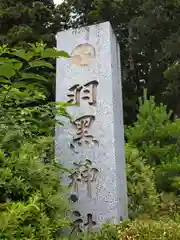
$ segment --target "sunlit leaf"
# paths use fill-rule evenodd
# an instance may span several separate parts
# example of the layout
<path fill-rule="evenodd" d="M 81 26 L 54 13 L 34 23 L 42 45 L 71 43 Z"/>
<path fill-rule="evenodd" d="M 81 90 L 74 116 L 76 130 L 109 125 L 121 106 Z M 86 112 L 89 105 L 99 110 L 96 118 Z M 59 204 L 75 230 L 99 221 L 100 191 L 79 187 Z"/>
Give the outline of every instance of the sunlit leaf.
<path fill-rule="evenodd" d="M 28 88 L 29 90 L 29 83 L 28 85 L 23 83 L 24 82 L 14 82 L 13 84 L 12 82 L 12 87 L 15 88 Z"/>
<path fill-rule="evenodd" d="M 10 81 L 6 79 L 0 78 L 0 83 L 10 83 Z"/>
<path fill-rule="evenodd" d="M 33 79 L 36 80 L 34 79 L 43 81 L 47 81 L 49 80 L 44 77 L 40 75 L 32 73 L 22 73 L 21 76 L 21 80 L 29 79 Z"/>
<path fill-rule="evenodd" d="M 0 57 L 0 64 L 11 63 L 12 63 L 21 62 L 16 59 L 8 58 Z"/>
<path fill-rule="evenodd" d="M 70 56 L 67 52 L 60 50 L 56 52 L 59 54 L 59 57 L 70 58 Z"/>
<path fill-rule="evenodd" d="M 41 60 L 38 61 L 38 60 L 34 61 L 33 61 L 29 63 L 29 64 L 31 68 L 38 67 L 46 67 L 52 69 L 54 69 L 53 65 L 51 63 Z"/>
<path fill-rule="evenodd" d="M 64 51 L 59 51 L 55 49 L 49 48 L 48 48 L 44 50 L 41 55 L 42 58 L 52 58 L 63 57 L 68 58 L 70 57 L 69 54 Z"/>
<path fill-rule="evenodd" d="M 23 63 L 19 62 L 15 62 L 17 63 L 13 63 L 15 71 L 16 70 L 20 70 L 23 65 Z"/>
<path fill-rule="evenodd" d="M 26 52 L 26 51 L 22 49 L 22 50 L 15 51 L 10 54 L 21 58 L 27 61 L 29 61 L 34 55 L 35 54 L 31 51 Z"/>
<path fill-rule="evenodd" d="M 12 63 L 8 63 L 6 64 L 0 65 L 0 76 L 7 77 L 5 78 L 10 78 L 16 74 L 14 67 L 14 64 Z"/>

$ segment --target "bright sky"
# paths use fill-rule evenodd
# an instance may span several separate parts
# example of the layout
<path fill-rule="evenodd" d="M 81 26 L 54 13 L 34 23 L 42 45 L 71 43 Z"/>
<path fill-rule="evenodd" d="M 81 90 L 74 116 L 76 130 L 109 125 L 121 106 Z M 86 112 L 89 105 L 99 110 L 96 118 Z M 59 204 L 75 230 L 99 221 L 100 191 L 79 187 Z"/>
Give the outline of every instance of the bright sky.
<path fill-rule="evenodd" d="M 63 2 L 63 0 L 54 0 L 55 5 L 56 4 L 59 4 Z"/>

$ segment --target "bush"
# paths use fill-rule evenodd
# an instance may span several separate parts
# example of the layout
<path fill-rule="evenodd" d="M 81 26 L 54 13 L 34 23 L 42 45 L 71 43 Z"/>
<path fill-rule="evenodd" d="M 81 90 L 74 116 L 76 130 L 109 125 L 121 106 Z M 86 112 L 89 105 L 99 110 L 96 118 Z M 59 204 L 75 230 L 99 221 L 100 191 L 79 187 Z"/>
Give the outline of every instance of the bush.
<path fill-rule="evenodd" d="M 37 43 L 29 45 L 29 50 L 25 51 L 24 49 L 9 49 L 6 45 L 0 46 L 0 103 L 0 148 L 4 150 L 7 153 L 16 150 L 24 140 L 33 141 L 36 136 L 52 136 L 56 122 L 55 115 L 59 115 L 69 117 L 66 110 L 67 104 L 59 102 L 60 103 L 48 102 L 48 91 L 53 84 L 54 86 L 55 72 L 55 68 L 50 62 L 57 57 L 68 57 L 68 54 L 62 51 L 58 51 L 52 48 L 47 48 L 45 44 L 41 43 Z"/>
<path fill-rule="evenodd" d="M 69 221 L 67 217 L 67 212 L 69 208 L 68 200 L 65 196 L 65 191 L 60 182 L 60 177 L 61 169 L 60 165 L 55 162 L 50 164 L 43 164 L 43 156 L 44 150 L 48 146 L 43 146 L 42 141 L 38 144 L 23 144 L 19 151 L 12 153 L 9 157 L 5 157 L 1 151 L 0 166 L 0 239 L 4 239 L 8 240 L 13 239 L 53 239 L 54 234 L 69 224 Z"/>
<path fill-rule="evenodd" d="M 165 193 L 161 194 L 161 201 L 159 207 L 158 217 L 164 217 L 162 218 L 172 219 L 172 220 L 180 223 L 180 201 L 175 194 L 171 193 L 171 194 L 170 194 Z"/>
<path fill-rule="evenodd" d="M 141 214 L 154 214 L 156 211 L 158 203 L 158 193 L 157 195 L 155 184 L 153 171 L 150 166 L 145 165 L 143 162 L 144 160 L 140 155 L 138 150 L 129 144 L 126 144 L 126 155 L 127 177 L 128 192 L 129 206 L 129 216 L 132 218 L 136 217 Z"/>
<path fill-rule="evenodd" d="M 179 195 L 180 183 L 180 166 L 179 162 L 180 156 L 179 152 L 180 146 L 180 119 L 176 119 L 172 120 L 171 115 L 172 111 L 168 112 L 166 107 L 162 103 L 160 106 L 156 106 L 154 97 L 152 97 L 148 100 L 145 91 L 143 99 L 144 100 L 140 99 L 140 106 L 139 111 L 138 118 L 134 125 L 127 128 L 126 135 L 129 143 L 138 149 L 140 155 L 144 160 L 146 165 L 151 165 L 154 169 L 155 174 L 156 178 L 156 187 L 159 192 L 173 192 Z"/>
<path fill-rule="evenodd" d="M 171 117 L 172 111 L 168 112 L 166 107 L 162 104 L 159 106 L 156 105 L 154 97 L 152 97 L 148 100 L 145 91 L 144 97 L 139 99 L 140 102 L 139 113 L 137 116 L 137 121 L 131 126 L 127 128 L 126 132 L 127 140 L 137 147 L 140 152 L 140 155 L 146 159 L 148 164 L 153 165 L 158 165 L 164 162 L 170 161 L 176 156 L 179 145 L 180 127 L 180 121 L 171 122 Z"/>
<path fill-rule="evenodd" d="M 172 162 L 163 164 L 159 167 L 156 170 L 156 181 L 157 187 L 159 191 L 162 190 L 166 192 L 173 192 L 178 195 L 180 195 L 180 155 L 179 157 L 173 160 Z"/>
<path fill-rule="evenodd" d="M 135 240 L 167 240 L 176 240 L 180 239 L 180 224 L 175 222 L 171 220 L 165 220 L 163 219 L 158 221 L 148 220 L 138 220 L 128 223 L 122 223 L 118 225 L 108 225 L 104 226 L 101 232 L 99 233 L 92 234 L 91 236 L 87 237 L 80 237 L 81 240 Z"/>

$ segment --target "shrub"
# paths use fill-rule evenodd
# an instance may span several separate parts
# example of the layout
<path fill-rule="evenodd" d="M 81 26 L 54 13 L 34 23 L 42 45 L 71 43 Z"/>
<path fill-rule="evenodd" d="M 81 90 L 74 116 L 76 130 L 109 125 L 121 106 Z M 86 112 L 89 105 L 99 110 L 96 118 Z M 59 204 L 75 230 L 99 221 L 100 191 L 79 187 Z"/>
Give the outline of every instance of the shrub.
<path fill-rule="evenodd" d="M 148 240 L 153 240 L 160 239 L 165 240 L 180 239 L 180 224 L 175 222 L 171 220 L 163 220 L 163 219 L 158 221 L 148 220 L 135 221 L 128 225 L 123 227 L 120 225 L 117 229 L 119 239 L 129 239 Z"/>
<path fill-rule="evenodd" d="M 126 135 L 129 143 L 138 149 L 140 155 L 144 160 L 146 165 L 150 165 L 154 168 L 156 179 L 156 187 L 159 192 L 173 192 L 179 195 L 180 183 L 180 178 L 179 180 L 180 172 L 180 166 L 179 162 L 180 156 L 179 152 L 180 146 L 180 119 L 176 119 L 172 120 L 171 115 L 172 111 L 168 112 L 166 107 L 162 103 L 160 106 L 156 106 L 154 97 L 152 97 L 148 100 L 145 91 L 143 99 L 144 100 L 140 99 L 140 106 L 139 111 L 138 118 L 134 125 L 127 128 Z"/>
<path fill-rule="evenodd" d="M 166 192 L 173 192 L 178 195 L 180 195 L 180 155 L 179 157 L 173 160 L 172 162 L 163 164 L 159 167 L 156 170 L 156 182 L 158 190 L 162 190 Z"/>
<path fill-rule="evenodd" d="M 61 173 L 61 166 L 55 162 L 48 164 L 44 164 L 42 160 L 44 151 L 47 147 L 48 143 L 43 146 L 42 141 L 38 144 L 23 144 L 19 151 L 11 153 L 10 157 L 5 157 L 1 151 L 0 166 L 0 239 L 4 239 L 8 240 L 15 239 L 53 239 L 53 235 L 69 224 L 69 221 L 67 217 L 67 212 L 69 208 L 68 200 L 65 196 L 65 191 L 60 181 Z"/>
<path fill-rule="evenodd" d="M 79 238 L 82 240 L 135 240 L 158 240 L 156 239 L 163 240 L 176 240 L 180 239 L 180 224 L 175 222 L 171 220 L 165 220 L 163 219 L 158 221 L 148 220 L 138 220 L 131 222 L 122 223 L 118 225 L 108 225 L 104 226 L 101 232 L 99 233 L 92 234 L 91 236 L 83 236 Z"/>
<path fill-rule="evenodd" d="M 62 51 L 58 51 L 52 48 L 47 48 L 45 44 L 41 43 L 37 43 L 29 45 L 29 50 L 25 51 L 24 49 L 9 49 L 6 45 L 0 46 L 0 103 L 0 126 L 1 124 L 0 133 L 0 148 L 4 150 L 7 153 L 13 151 L 19 147 L 22 141 L 26 139 L 29 141 L 33 141 L 36 136 L 52 136 L 55 124 L 57 122 L 54 116 L 59 115 L 69 117 L 66 110 L 67 104 L 59 102 L 60 103 L 48 102 L 48 90 L 54 84 L 55 74 L 55 68 L 50 62 L 57 57 L 68 57 L 68 54 Z"/>
<path fill-rule="evenodd" d="M 161 217 L 171 219 L 175 221 L 180 223 L 180 201 L 178 197 L 174 194 L 173 193 L 169 194 L 165 193 L 162 193 L 160 197 L 161 197 L 161 201 L 159 206 L 158 217 Z"/>
<path fill-rule="evenodd" d="M 132 218 L 136 217 L 141 214 L 154 214 L 156 211 L 158 203 L 158 193 L 157 195 L 155 184 L 153 171 L 150 166 L 148 166 L 143 163 L 144 159 L 140 156 L 139 151 L 134 147 L 129 144 L 126 144 L 126 155 L 127 177 L 128 192 L 129 206 L 129 216 Z"/>
<path fill-rule="evenodd" d="M 140 155 L 146 159 L 148 164 L 153 165 L 158 165 L 164 162 L 170 161 L 177 154 L 177 150 L 179 146 L 179 140 L 178 142 L 180 131 L 180 121 L 172 122 L 171 117 L 172 111 L 168 112 L 166 107 L 162 104 L 159 106 L 156 105 L 154 97 L 150 97 L 148 100 L 145 91 L 144 97 L 139 99 L 140 103 L 139 112 L 137 116 L 137 121 L 131 126 L 127 128 L 126 132 L 127 140 L 137 147 L 140 152 Z"/>

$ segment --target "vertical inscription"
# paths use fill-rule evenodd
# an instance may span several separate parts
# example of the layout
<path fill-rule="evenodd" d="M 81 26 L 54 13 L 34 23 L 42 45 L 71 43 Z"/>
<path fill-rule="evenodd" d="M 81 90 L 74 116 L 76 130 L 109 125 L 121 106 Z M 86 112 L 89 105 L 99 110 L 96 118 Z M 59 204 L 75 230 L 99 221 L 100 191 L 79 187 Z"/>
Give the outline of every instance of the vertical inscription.
<path fill-rule="evenodd" d="M 77 84 L 76 84 L 69 88 L 69 92 L 66 96 L 69 98 L 68 103 L 70 103 L 75 104 L 80 106 L 81 105 L 81 101 L 87 101 L 89 105 L 94 106 L 96 106 L 97 102 L 97 91 L 98 81 L 94 80 L 93 80 L 83 85 Z M 89 135 L 89 130 L 95 120 L 95 116 L 91 115 L 83 115 L 85 116 L 78 117 L 75 121 L 71 122 L 73 126 L 74 126 L 76 131 L 76 136 L 72 139 L 74 140 L 70 143 L 70 147 L 76 153 L 74 144 L 78 144 L 80 146 L 84 143 L 88 145 L 88 144 L 92 143 L 98 146 L 99 142 L 90 134 Z"/>
<path fill-rule="evenodd" d="M 76 167 L 75 171 L 69 176 L 70 180 L 69 186 L 77 193 L 72 195 L 71 195 L 74 202 L 79 200 L 78 195 L 80 186 L 86 185 L 87 193 L 87 197 L 92 198 L 92 183 L 95 183 L 97 178 L 98 173 L 98 169 L 94 168 L 90 160 L 86 159 L 85 164 L 81 164 L 74 163 Z M 89 114 L 81 116 L 71 122 L 75 129 L 75 135 L 71 143 L 70 142 L 70 146 L 74 151 L 74 144 L 81 146 L 84 144 L 88 145 L 93 144 L 97 145 L 100 143 L 96 139 L 90 132 L 92 126 L 95 120 L 95 116 Z M 98 81 L 93 80 L 83 85 L 77 84 L 71 86 L 68 90 L 68 94 L 66 95 L 69 99 L 68 102 L 76 105 L 81 106 L 82 101 L 88 102 L 88 105 L 96 107 L 97 101 L 97 93 Z M 83 232 L 86 228 L 89 233 L 93 228 L 96 224 L 91 213 L 87 213 L 87 221 L 84 223 L 81 213 L 75 210 L 74 215 L 77 219 L 73 222 L 71 235 L 74 232 Z M 95 57 L 95 48 L 90 45 L 84 46 L 78 46 L 73 52 L 73 63 L 80 66 L 86 66 L 84 59 L 88 59 L 91 57 Z"/>

